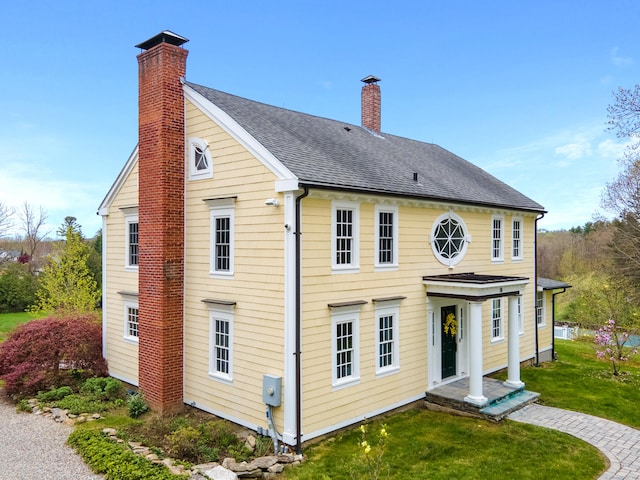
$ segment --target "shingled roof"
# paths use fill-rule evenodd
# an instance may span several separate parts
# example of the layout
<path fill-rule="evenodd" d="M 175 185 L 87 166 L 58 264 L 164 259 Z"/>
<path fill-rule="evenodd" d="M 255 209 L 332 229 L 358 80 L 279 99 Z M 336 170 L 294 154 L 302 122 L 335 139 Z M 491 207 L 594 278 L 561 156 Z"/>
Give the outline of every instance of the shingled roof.
<path fill-rule="evenodd" d="M 188 82 L 184 83 L 225 112 L 297 176 L 300 184 L 310 187 L 333 189 L 489 206 L 538 212 L 545 211 L 542 206 L 473 164 L 438 146 L 385 133 L 377 134 L 359 126 L 268 105 Z"/>

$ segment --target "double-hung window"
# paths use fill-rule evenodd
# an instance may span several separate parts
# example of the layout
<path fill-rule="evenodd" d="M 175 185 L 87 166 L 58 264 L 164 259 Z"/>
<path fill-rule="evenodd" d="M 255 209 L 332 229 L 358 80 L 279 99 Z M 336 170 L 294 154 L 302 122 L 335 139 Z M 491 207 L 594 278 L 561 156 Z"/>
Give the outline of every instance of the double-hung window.
<path fill-rule="evenodd" d="M 522 218 L 518 217 L 512 217 L 512 260 L 523 260 L 523 222 Z"/>
<path fill-rule="evenodd" d="M 124 339 L 128 341 L 137 343 L 139 336 L 139 317 L 138 302 L 131 300 L 125 300 L 124 305 Z"/>
<path fill-rule="evenodd" d="M 230 306 L 228 309 L 221 305 L 220 308 L 210 308 L 210 345 L 209 368 L 209 375 L 214 378 L 222 381 L 231 382 L 233 378 L 233 313 Z"/>
<path fill-rule="evenodd" d="M 356 307 L 341 307 L 334 309 L 332 316 L 332 384 L 334 388 L 346 386 L 359 382 L 359 324 L 360 306 Z"/>
<path fill-rule="evenodd" d="M 136 207 L 128 208 L 122 210 L 125 212 L 125 268 L 128 270 L 138 270 L 139 260 L 139 234 L 138 211 Z"/>
<path fill-rule="evenodd" d="M 376 205 L 375 210 L 375 266 L 377 270 L 392 269 L 396 269 L 398 265 L 398 211 L 397 207 L 382 205 Z"/>
<path fill-rule="evenodd" d="M 492 306 L 491 315 L 492 319 L 491 328 L 491 342 L 496 341 L 504 339 L 503 326 L 503 303 L 502 298 L 497 298 L 492 300 Z"/>
<path fill-rule="evenodd" d="M 359 204 L 352 202 L 344 202 L 334 201 L 332 205 L 332 267 L 333 271 L 341 273 L 352 273 L 359 271 Z"/>
<path fill-rule="evenodd" d="M 222 199 L 216 199 L 204 200 L 209 204 L 210 210 L 210 274 L 212 277 L 225 278 L 233 277 L 234 271 L 234 204 L 235 198 L 224 198 Z"/>
<path fill-rule="evenodd" d="M 524 334 L 524 326 L 523 305 L 523 298 L 521 295 L 517 297 L 517 308 L 518 322 L 518 326 L 519 334 L 522 335 Z"/>
<path fill-rule="evenodd" d="M 383 302 L 376 305 L 376 375 L 383 375 L 397 371 L 399 367 L 399 308 L 397 302 L 390 303 Z"/>
<path fill-rule="evenodd" d="M 504 216 L 494 215 L 492 218 L 492 226 L 491 230 L 492 234 L 491 241 L 491 260 L 493 261 L 500 262 L 504 260 Z"/>
<path fill-rule="evenodd" d="M 545 326 L 546 324 L 545 318 L 544 299 L 544 291 L 538 291 L 536 297 L 536 322 L 539 327 Z"/>

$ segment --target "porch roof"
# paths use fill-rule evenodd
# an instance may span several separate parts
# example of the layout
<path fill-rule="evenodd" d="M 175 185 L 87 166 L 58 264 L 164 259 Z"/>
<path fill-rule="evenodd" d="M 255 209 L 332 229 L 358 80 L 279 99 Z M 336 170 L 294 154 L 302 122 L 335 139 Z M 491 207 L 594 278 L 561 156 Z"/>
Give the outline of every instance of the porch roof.
<path fill-rule="evenodd" d="M 454 298 L 459 298 L 470 301 L 482 301 L 490 299 L 513 295 L 519 295 L 524 287 L 529 282 L 529 278 L 525 277 L 521 277 L 497 275 L 478 274 L 471 272 L 461 273 L 439 275 L 423 276 L 423 283 L 427 288 L 427 296 L 435 297 Z"/>

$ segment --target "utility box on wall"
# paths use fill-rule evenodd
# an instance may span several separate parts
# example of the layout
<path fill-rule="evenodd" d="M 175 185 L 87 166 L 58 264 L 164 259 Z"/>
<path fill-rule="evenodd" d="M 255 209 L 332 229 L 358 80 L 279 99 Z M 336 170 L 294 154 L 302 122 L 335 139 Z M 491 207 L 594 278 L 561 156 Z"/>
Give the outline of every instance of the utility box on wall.
<path fill-rule="evenodd" d="M 267 405 L 277 407 L 281 405 L 282 377 L 268 374 L 263 374 L 263 402 Z"/>

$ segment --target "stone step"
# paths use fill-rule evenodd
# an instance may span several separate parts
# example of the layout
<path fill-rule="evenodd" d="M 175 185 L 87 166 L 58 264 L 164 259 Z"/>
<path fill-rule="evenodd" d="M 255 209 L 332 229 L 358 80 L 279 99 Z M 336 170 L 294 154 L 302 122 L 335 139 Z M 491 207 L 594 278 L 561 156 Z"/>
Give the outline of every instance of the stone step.
<path fill-rule="evenodd" d="M 535 402 L 541 394 L 525 390 L 520 390 L 511 395 L 510 395 L 479 410 L 481 414 L 493 420 L 498 421 L 504 418 L 511 413 L 525 406 Z"/>

